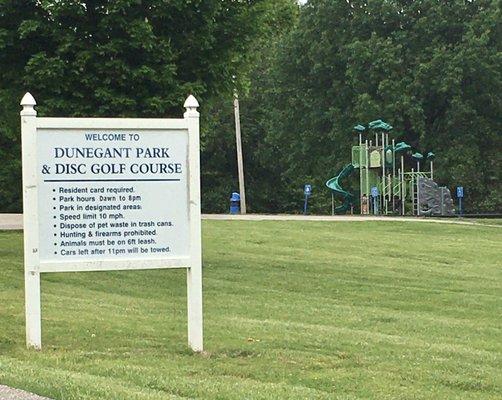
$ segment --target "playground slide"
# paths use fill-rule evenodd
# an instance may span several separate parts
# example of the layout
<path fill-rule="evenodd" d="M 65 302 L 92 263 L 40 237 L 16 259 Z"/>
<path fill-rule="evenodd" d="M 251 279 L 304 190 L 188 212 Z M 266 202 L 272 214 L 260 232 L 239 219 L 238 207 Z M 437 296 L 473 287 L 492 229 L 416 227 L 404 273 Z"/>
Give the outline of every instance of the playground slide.
<path fill-rule="evenodd" d="M 353 164 L 347 164 L 340 172 L 338 175 L 332 178 L 326 182 L 326 186 L 333 191 L 334 194 L 340 195 L 345 199 L 342 205 L 335 208 L 334 210 L 336 213 L 340 213 L 345 212 L 350 209 L 351 204 L 353 203 L 354 197 L 352 194 L 344 190 L 340 185 L 340 181 L 350 175 L 354 169 Z"/>

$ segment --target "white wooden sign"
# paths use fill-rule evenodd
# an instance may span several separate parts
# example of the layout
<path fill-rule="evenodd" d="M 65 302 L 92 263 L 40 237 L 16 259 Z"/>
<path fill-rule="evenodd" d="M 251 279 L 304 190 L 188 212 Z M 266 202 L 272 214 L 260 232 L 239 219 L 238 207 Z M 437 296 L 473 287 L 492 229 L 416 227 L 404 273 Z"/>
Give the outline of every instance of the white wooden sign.
<path fill-rule="evenodd" d="M 190 347 L 196 351 L 203 351 L 200 197 L 199 124 L 198 101 L 190 95 L 184 105 L 186 111 L 183 119 L 50 118 L 37 118 L 35 99 L 28 92 L 21 101 L 24 225 L 24 239 L 27 346 L 41 349 L 40 273 L 56 272 L 119 270 L 165 268 L 187 268 L 188 338 Z"/>

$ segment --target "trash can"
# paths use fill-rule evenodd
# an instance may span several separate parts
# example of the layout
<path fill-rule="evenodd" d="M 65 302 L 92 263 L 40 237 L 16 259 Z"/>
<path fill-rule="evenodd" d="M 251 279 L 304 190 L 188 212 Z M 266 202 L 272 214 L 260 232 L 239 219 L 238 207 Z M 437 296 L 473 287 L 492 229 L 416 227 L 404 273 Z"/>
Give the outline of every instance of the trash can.
<path fill-rule="evenodd" d="M 230 199 L 230 214 L 238 214 L 240 211 L 240 194 L 236 192 L 233 192 Z"/>

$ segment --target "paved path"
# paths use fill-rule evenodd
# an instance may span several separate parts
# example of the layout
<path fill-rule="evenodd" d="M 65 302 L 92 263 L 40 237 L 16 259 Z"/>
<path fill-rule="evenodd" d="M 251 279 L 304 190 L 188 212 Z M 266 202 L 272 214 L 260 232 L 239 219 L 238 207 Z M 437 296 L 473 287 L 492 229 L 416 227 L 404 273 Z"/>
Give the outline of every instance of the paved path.
<path fill-rule="evenodd" d="M 15 230 L 22 229 L 23 225 L 22 214 L 7 214 L 3 213 L 5 214 L 0 214 L 0 230 Z"/>
<path fill-rule="evenodd" d="M 453 224 L 483 226 L 502 228 L 502 225 L 481 223 L 471 220 L 455 218 L 409 217 L 388 216 L 356 215 L 316 216 L 306 215 L 280 215 L 254 214 L 240 215 L 218 214 L 203 214 L 201 218 L 209 220 L 241 220 L 264 221 L 268 220 L 283 221 L 320 221 L 343 222 L 361 222 L 365 221 L 396 222 L 421 222 L 430 223 Z"/>
<path fill-rule="evenodd" d="M 402 217 L 380 216 L 342 215 L 332 216 L 278 215 L 256 214 L 239 215 L 218 214 L 203 214 L 201 218 L 209 220 L 243 220 L 262 221 L 266 220 L 289 221 L 323 221 L 346 222 L 377 221 L 395 221 L 418 222 L 471 225 L 476 225 L 502 227 L 502 225 L 496 225 L 482 224 L 475 222 L 462 219 L 451 218 L 445 219 L 434 218 Z M 23 229 L 22 214 L 0 214 L 0 230 L 18 230 Z"/>
<path fill-rule="evenodd" d="M 43 397 L 24 391 L 16 389 L 11 388 L 0 384 L 0 400 L 50 400 L 49 398 Z"/>

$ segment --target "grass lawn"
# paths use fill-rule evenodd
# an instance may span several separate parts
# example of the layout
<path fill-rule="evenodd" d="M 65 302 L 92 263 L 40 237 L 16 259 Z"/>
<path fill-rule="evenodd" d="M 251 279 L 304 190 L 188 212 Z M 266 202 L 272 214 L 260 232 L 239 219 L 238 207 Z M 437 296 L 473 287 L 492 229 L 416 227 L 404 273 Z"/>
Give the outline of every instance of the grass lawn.
<path fill-rule="evenodd" d="M 57 399 L 463 399 L 502 399 L 502 229 L 497 227 L 404 222 L 394 222 L 204 221 L 205 354 L 191 354 L 186 345 L 186 291 L 184 271 L 153 271 L 51 274 L 42 276 L 43 326 L 43 352 L 25 350 L 22 233 L 0 231 L 0 382 Z"/>

